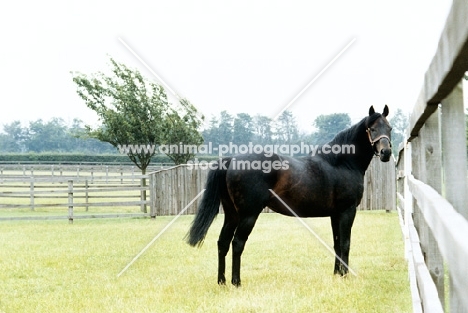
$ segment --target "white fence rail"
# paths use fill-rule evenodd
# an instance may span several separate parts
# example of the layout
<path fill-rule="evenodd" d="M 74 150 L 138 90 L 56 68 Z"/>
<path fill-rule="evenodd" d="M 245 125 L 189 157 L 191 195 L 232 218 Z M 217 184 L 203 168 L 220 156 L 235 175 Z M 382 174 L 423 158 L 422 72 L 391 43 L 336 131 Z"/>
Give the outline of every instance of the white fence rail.
<path fill-rule="evenodd" d="M 413 308 L 415 312 L 468 312 L 468 261 L 468 211 L 466 129 L 463 98 L 462 78 L 468 67 L 468 24 L 465 19 L 468 14 L 468 0 L 454 0 L 436 53 L 426 73 L 422 90 L 410 118 L 407 142 L 400 152 L 398 161 L 397 189 L 398 209 L 400 213 L 405 238 L 411 288 L 413 295 Z M 448 282 L 444 278 L 446 270 L 449 276 Z M 445 300 L 445 294 L 448 290 L 449 299 Z"/>

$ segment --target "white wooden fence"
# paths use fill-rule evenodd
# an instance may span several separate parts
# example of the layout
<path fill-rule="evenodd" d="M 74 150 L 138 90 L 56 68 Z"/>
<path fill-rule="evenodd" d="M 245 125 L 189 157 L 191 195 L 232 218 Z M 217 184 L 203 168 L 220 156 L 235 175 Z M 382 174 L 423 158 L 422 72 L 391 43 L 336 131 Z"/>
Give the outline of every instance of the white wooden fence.
<path fill-rule="evenodd" d="M 0 210 L 12 210 L 29 208 L 30 214 L 13 214 L 9 216 L 1 215 L 0 220 L 29 219 L 57 219 L 68 218 L 71 223 L 75 218 L 117 217 L 124 216 L 141 216 L 141 213 L 126 214 L 116 213 L 112 210 L 113 214 L 106 213 L 101 209 L 99 214 L 88 212 L 89 208 L 104 207 L 112 208 L 139 207 L 145 212 L 145 206 L 150 203 L 141 196 L 150 188 L 141 184 L 141 178 L 148 178 L 148 175 L 112 175 L 108 173 L 90 176 L 81 174 L 80 176 L 70 174 L 55 176 L 41 174 L 29 175 L 15 175 L 3 173 L 0 177 Z M 75 208 L 80 208 L 81 215 L 74 215 Z M 67 208 L 67 215 L 63 214 L 63 208 Z M 43 214 L 46 209 L 48 214 Z"/>
<path fill-rule="evenodd" d="M 397 165 L 398 206 L 405 239 L 414 312 L 468 312 L 468 252 L 467 157 L 465 117 L 461 79 L 468 68 L 468 1 L 455 0 L 440 39 L 437 51 L 426 73 L 422 90 L 410 118 L 407 142 L 401 149 Z M 443 278 L 447 270 L 449 275 L 448 282 Z M 448 288 L 449 299 L 444 299 Z"/>
<path fill-rule="evenodd" d="M 114 167 L 102 166 L 98 168 L 94 166 L 86 168 L 81 165 L 61 168 L 58 172 L 48 166 L 31 164 L 26 166 L 18 165 L 9 168 L 4 166 L 0 174 L 0 209 L 30 209 L 31 214 L 24 214 L 0 215 L 0 220 L 27 219 L 61 219 L 68 218 L 71 222 L 77 218 L 84 218 L 136 216 L 148 216 L 178 215 L 185 207 L 204 187 L 207 175 L 207 170 L 183 165 L 170 167 L 152 172 L 146 175 L 135 174 L 134 170 L 123 167 Z M 383 209 L 389 211 L 395 209 L 395 182 L 394 159 L 387 163 L 381 162 L 375 157 L 366 173 L 364 194 L 359 210 L 378 210 Z M 31 212 L 43 209 L 57 208 L 57 214 L 35 214 Z M 198 206 L 198 199 L 183 214 L 194 214 Z M 141 212 L 125 213 L 118 212 L 117 207 L 127 211 L 131 208 L 141 208 Z M 145 178 L 149 181 L 146 186 L 141 184 L 141 178 Z M 104 208 L 96 214 L 96 207 Z M 105 207 L 110 208 L 110 213 L 105 211 Z M 88 208 L 94 208 L 93 212 L 88 212 Z M 271 212 L 267 207 L 264 212 Z M 146 206 L 150 206 L 147 214 Z"/>
<path fill-rule="evenodd" d="M 29 209 L 30 213 L 1 215 L 0 220 L 31 219 L 67 219 L 71 222 L 75 219 L 82 218 L 125 217 L 148 216 L 155 217 L 159 215 L 176 215 L 197 195 L 204 186 L 206 179 L 207 171 L 199 168 L 188 169 L 185 165 L 163 168 L 152 172 L 146 175 L 136 174 L 133 167 L 111 166 L 104 165 L 96 166 L 71 165 L 56 167 L 40 164 L 29 164 L 25 166 L 16 164 L 8 165 L 3 164 L 0 173 L 0 210 Z M 194 214 L 198 205 L 198 200 L 186 210 L 185 214 Z M 123 211 L 140 207 L 141 212 L 127 213 L 116 212 L 119 208 Z M 99 214 L 95 213 L 97 207 L 103 208 Z M 143 177 L 148 181 L 146 185 L 141 184 Z M 110 209 L 111 213 L 105 212 L 106 207 Z M 94 208 L 93 212 L 88 212 L 88 208 Z M 44 213 L 44 209 L 48 210 L 47 214 L 37 214 Z"/>

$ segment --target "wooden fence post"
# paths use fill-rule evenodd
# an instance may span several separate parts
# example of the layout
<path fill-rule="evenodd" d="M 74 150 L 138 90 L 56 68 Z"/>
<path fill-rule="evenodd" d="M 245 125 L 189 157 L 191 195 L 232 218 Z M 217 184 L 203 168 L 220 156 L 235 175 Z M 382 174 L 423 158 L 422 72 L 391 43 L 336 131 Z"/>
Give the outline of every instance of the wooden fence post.
<path fill-rule="evenodd" d="M 69 224 L 73 224 L 73 180 L 68 180 L 68 216 Z"/>
<path fill-rule="evenodd" d="M 409 142 L 405 144 L 404 157 L 404 196 L 405 204 L 404 202 L 405 216 L 405 231 L 406 235 L 409 235 L 408 227 L 413 219 L 412 217 L 413 211 L 413 204 L 412 195 L 409 189 L 409 175 L 411 175 L 412 170 L 411 166 L 412 166 L 411 160 L 412 156 L 412 146 Z"/>
<path fill-rule="evenodd" d="M 413 198 L 409 188 L 409 177 L 412 172 L 412 144 L 409 142 L 404 143 L 403 160 L 404 179 L 403 181 L 404 203 L 404 230 L 403 228 L 405 239 L 405 255 L 408 261 L 408 265 L 410 285 L 413 307 L 413 312 L 422 312 L 421 303 L 421 299 L 419 293 L 413 255 L 413 250 L 412 241 L 410 235 L 410 230 L 414 225 L 412 216 L 413 212 Z"/>
<path fill-rule="evenodd" d="M 142 188 L 140 192 L 140 200 L 142 201 L 146 201 L 146 189 L 145 189 L 147 184 L 145 176 L 140 179 L 140 187 Z M 141 203 L 140 209 L 142 213 L 147 213 L 147 207 L 146 203 Z M 144 175 L 146 175 L 146 173 L 141 173 Z"/>
<path fill-rule="evenodd" d="M 89 202 L 88 187 L 89 189 L 88 179 L 85 179 L 85 202 L 86 204 L 85 209 L 87 213 L 89 209 Z"/>
<path fill-rule="evenodd" d="M 75 176 L 79 177 L 80 175 L 80 165 L 77 165 L 77 175 Z"/>
<path fill-rule="evenodd" d="M 156 219 L 156 176 L 154 172 L 152 174 L 151 172 L 149 176 L 150 196 L 150 217 L 154 219 L 155 217 Z"/>
<path fill-rule="evenodd" d="M 434 188 L 440 195 L 442 192 L 442 175 L 441 170 L 442 166 L 441 149 L 439 125 L 439 110 L 436 110 L 426 121 L 425 125 L 420 130 L 421 143 L 420 152 L 424 161 L 421 165 L 420 170 L 424 172 L 420 180 Z M 437 289 L 438 294 L 442 307 L 445 307 L 444 268 L 444 262 L 439 249 L 435 238 L 425 222 L 422 228 L 420 237 L 425 239 L 420 241 L 426 257 L 425 262 Z"/>
<path fill-rule="evenodd" d="M 454 88 L 450 95 L 442 101 L 442 144 L 444 173 L 445 171 L 444 179 L 446 198 L 458 212 L 468 219 L 468 207 L 465 205 L 467 201 L 466 188 L 467 184 L 466 145 L 466 128 L 462 85 L 461 83 Z"/>
<path fill-rule="evenodd" d="M 467 185 L 466 130 L 462 83 L 460 82 L 442 102 L 442 142 L 445 195 L 446 199 L 451 203 L 455 210 L 468 219 L 468 208 L 466 205 L 468 199 L 467 194 Z M 466 296 L 466 290 L 458 290 L 453 284 L 453 279 L 450 273 L 450 282 L 449 286 L 450 294 L 450 310 L 453 312 L 460 312 L 463 307 L 461 303 L 461 299 Z M 465 263 L 468 260 L 459 260 L 459 262 Z"/>
<path fill-rule="evenodd" d="M 34 197 L 34 176 L 31 176 L 30 181 L 30 207 L 31 211 L 33 211 L 35 210 Z"/>

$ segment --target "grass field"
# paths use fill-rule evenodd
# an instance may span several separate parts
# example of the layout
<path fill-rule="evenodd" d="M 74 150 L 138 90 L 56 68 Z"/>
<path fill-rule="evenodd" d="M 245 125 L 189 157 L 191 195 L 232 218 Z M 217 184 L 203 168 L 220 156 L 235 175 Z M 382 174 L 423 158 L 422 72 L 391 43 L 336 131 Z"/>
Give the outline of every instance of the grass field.
<path fill-rule="evenodd" d="M 71 226 L 65 221 L 13 221 L 0 223 L 0 311 L 11 312 L 259 312 L 411 312 L 411 305 L 406 263 L 403 256 L 403 244 L 396 213 L 372 212 L 358 212 L 353 230 L 350 260 L 350 266 L 359 274 L 344 279 L 333 275 L 333 257 L 297 220 L 276 214 L 261 214 L 242 256 L 242 288 L 217 285 L 217 238 L 222 222 L 222 215 L 216 219 L 201 250 L 190 247 L 183 240 L 193 216 L 182 216 L 118 279 L 117 275 L 174 217 L 159 217 L 155 220 L 141 218 L 135 219 L 78 220 Z M 331 246 L 331 230 L 329 218 L 305 220 Z M 230 257 L 229 253 L 227 277 L 230 281 Z"/>

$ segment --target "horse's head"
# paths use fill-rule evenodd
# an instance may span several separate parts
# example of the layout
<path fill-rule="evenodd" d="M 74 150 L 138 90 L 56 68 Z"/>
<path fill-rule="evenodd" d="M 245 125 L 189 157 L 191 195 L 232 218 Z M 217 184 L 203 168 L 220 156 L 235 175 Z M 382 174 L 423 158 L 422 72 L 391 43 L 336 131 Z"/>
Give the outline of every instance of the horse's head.
<path fill-rule="evenodd" d="M 388 116 L 389 110 L 386 104 L 383 113 L 381 114 L 376 113 L 372 105 L 369 110 L 369 115 L 366 122 L 366 128 L 368 139 L 373 148 L 375 155 L 379 156 L 382 162 L 388 162 L 392 153 L 391 138 L 391 132 L 392 128 L 388 122 L 386 118 Z"/>

